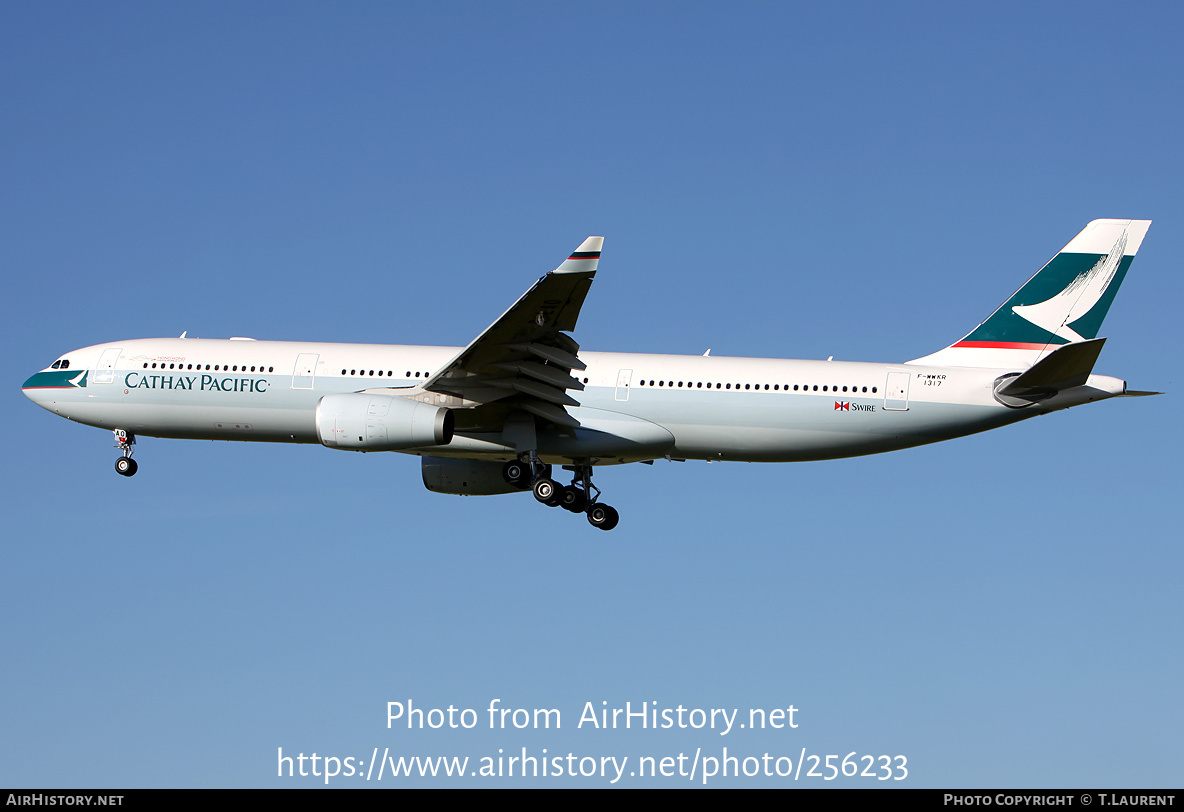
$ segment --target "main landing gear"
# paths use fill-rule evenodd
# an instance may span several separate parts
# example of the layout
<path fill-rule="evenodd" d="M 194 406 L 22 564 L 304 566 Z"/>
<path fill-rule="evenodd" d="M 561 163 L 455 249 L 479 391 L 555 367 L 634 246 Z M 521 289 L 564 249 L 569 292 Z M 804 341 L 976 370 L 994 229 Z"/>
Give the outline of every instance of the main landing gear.
<path fill-rule="evenodd" d="M 122 456 L 115 462 L 115 470 L 122 476 L 129 477 L 134 476 L 138 469 L 138 465 L 132 458 L 136 439 L 134 434 L 121 429 L 117 429 L 113 431 L 115 438 L 115 447 L 122 451 Z"/>
<path fill-rule="evenodd" d="M 591 526 L 607 531 L 614 528 L 619 522 L 619 514 L 615 509 L 599 502 L 600 490 L 592 484 L 592 465 L 564 466 L 574 473 L 572 484 L 564 487 L 551 478 L 552 466 L 539 462 L 532 452 L 527 460 L 512 460 L 503 467 L 503 475 L 507 482 L 521 489 L 531 489 L 537 501 L 551 507 L 561 507 L 573 513 L 585 513 Z"/>

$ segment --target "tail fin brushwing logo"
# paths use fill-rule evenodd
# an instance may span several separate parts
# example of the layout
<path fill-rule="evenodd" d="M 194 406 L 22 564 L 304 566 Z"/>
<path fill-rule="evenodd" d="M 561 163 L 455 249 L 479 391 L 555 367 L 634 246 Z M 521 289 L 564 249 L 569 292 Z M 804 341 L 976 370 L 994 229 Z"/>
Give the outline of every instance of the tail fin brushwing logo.
<path fill-rule="evenodd" d="M 1076 276 L 1063 290 L 1045 301 L 1029 305 L 1018 305 L 1011 308 L 1012 312 L 1029 322 L 1053 334 L 1070 342 L 1087 340 L 1068 325 L 1090 311 L 1102 298 L 1117 273 L 1127 245 L 1127 234 L 1124 230 L 1108 254 L 1102 257 L 1089 269 Z"/>
<path fill-rule="evenodd" d="M 1032 366 L 1044 354 L 1062 346 L 1098 338 L 1104 320 L 1151 224 L 1150 220 L 1097 219 L 1091 222 L 1017 291 L 961 340 L 940 351 L 908 362 L 918 364 L 1003 368 Z"/>

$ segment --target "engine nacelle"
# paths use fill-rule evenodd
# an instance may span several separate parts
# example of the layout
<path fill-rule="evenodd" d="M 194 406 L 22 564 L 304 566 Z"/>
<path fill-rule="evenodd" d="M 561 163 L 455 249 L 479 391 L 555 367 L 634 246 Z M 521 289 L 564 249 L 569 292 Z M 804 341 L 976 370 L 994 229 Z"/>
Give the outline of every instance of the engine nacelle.
<path fill-rule="evenodd" d="M 325 446 L 344 450 L 367 451 L 388 451 L 449 444 L 453 435 L 454 417 L 448 409 L 395 396 L 362 393 L 328 394 L 318 404 L 315 417 L 318 439 Z"/>
<path fill-rule="evenodd" d="M 519 488 L 507 483 L 502 474 L 504 463 L 493 461 L 479 461 L 452 459 L 426 456 L 421 459 L 424 486 L 433 492 L 462 495 L 489 495 L 522 492 Z"/>

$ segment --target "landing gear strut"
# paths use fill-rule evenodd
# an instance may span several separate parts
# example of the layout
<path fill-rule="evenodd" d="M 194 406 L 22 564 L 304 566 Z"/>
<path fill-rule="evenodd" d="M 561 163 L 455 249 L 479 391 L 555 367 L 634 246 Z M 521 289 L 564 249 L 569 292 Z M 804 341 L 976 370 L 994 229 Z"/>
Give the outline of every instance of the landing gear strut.
<path fill-rule="evenodd" d="M 572 513 L 585 513 L 591 526 L 607 531 L 614 528 L 619 522 L 619 514 L 613 507 L 599 503 L 600 490 L 592 484 L 592 465 L 563 466 L 574 473 L 571 485 L 565 487 L 561 486 L 551 478 L 551 466 L 541 463 L 532 451 L 522 459 L 510 461 L 503 467 L 503 476 L 508 483 L 524 490 L 531 489 L 537 501 L 551 507 L 561 507 Z"/>
<path fill-rule="evenodd" d="M 115 469 L 121 476 L 131 477 L 138 471 L 138 465 L 132 458 L 136 440 L 135 435 L 122 429 L 117 429 L 113 431 L 115 439 L 115 447 L 122 451 L 122 456 L 115 462 Z"/>
<path fill-rule="evenodd" d="M 577 465 L 572 467 L 573 473 L 572 485 L 564 490 L 565 496 L 569 491 L 574 493 L 573 499 L 578 502 L 578 506 L 568 507 L 573 512 L 583 512 L 587 514 L 587 519 L 592 526 L 605 531 L 611 530 L 616 527 L 619 521 L 619 514 L 613 507 L 598 502 L 601 492 L 592 482 L 592 465 Z"/>

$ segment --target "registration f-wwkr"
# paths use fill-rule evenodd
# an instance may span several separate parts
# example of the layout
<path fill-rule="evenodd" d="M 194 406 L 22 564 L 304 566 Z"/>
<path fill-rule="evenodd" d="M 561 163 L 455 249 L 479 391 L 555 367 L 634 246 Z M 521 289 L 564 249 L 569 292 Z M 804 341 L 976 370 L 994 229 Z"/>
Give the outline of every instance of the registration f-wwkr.
<path fill-rule="evenodd" d="M 1147 220 L 1094 220 L 985 321 L 961 340 L 931 355 L 898 364 L 587 352 L 570 336 L 597 269 L 604 238 L 591 236 L 464 348 L 181 338 L 116 341 L 68 352 L 24 382 L 23 391 L 35 404 L 71 420 L 113 431 L 122 454 L 115 463 L 118 473 L 131 477 L 138 468 L 132 454 L 137 437 L 306 443 L 352 451 L 393 451 L 421 456 L 423 482 L 433 492 L 473 495 L 531 490 L 540 503 L 586 514 L 591 525 L 608 531 L 618 523 L 618 512 L 603 502 L 592 480 L 594 467 L 662 459 L 767 462 L 821 460 L 884 452 L 963 436 L 1100 399 L 1151 393 L 1127 391 L 1125 381 L 1092 373 L 1104 340 L 1096 335 L 1150 224 Z M 555 481 L 559 465 L 572 473 L 570 485 Z"/>

